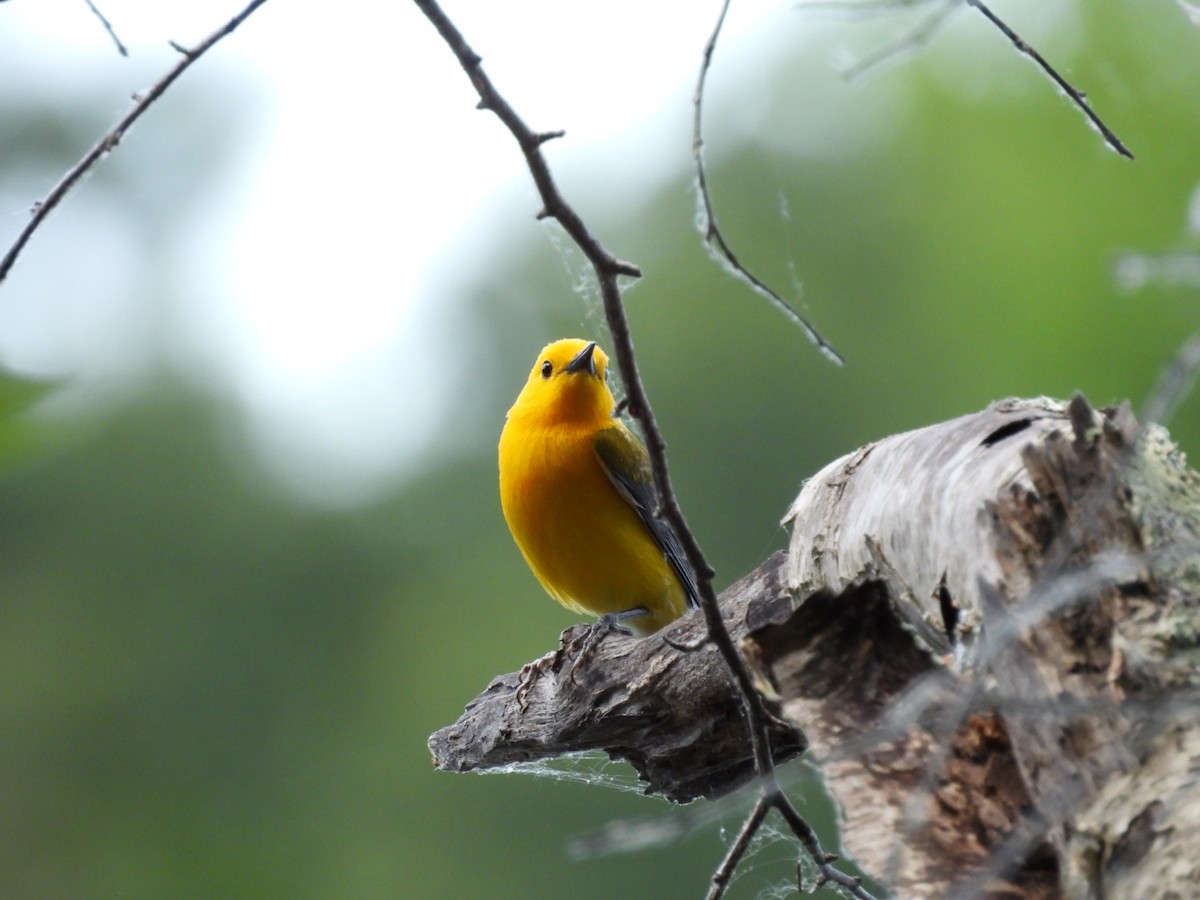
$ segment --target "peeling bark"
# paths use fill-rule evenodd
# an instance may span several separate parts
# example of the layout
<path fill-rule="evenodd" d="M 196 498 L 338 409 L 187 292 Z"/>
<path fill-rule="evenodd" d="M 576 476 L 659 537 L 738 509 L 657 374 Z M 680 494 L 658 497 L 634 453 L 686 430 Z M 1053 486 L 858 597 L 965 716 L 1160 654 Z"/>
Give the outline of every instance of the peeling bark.
<path fill-rule="evenodd" d="M 1096 412 L 1079 396 L 1068 405 L 1043 400 L 1002 402 L 979 414 L 887 439 L 833 463 L 808 482 L 789 513 L 793 531 L 787 577 L 802 615 L 814 596 L 841 598 L 843 619 L 888 618 L 905 636 L 886 645 L 865 633 L 849 652 L 875 651 L 886 672 L 860 671 L 879 687 L 849 734 L 807 708 L 817 682 L 810 677 L 779 685 L 785 715 L 804 732 L 844 812 L 843 842 L 861 864 L 905 897 L 1200 897 L 1200 839 L 1195 692 L 1200 679 L 1197 558 L 1200 517 L 1200 482 L 1157 427 L 1141 432 L 1125 408 Z M 778 678 L 814 649 L 805 645 L 761 654 L 763 667 Z M 930 668 L 892 689 L 911 666 L 900 650 L 924 653 Z M 877 592 L 869 606 L 861 599 L 864 584 Z"/>

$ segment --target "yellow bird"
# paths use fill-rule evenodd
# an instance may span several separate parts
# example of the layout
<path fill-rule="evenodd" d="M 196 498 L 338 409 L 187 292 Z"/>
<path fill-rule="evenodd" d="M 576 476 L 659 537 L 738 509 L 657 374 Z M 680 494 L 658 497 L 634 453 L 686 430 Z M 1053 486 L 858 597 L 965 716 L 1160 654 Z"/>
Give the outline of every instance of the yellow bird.
<path fill-rule="evenodd" d="M 674 531 L 653 513 L 656 503 L 647 451 L 637 437 L 615 416 L 615 400 L 607 384 L 607 355 L 593 342 L 569 338 L 549 344 L 539 354 L 527 382 L 508 413 L 499 444 L 499 479 L 503 511 L 511 532 L 531 570 L 548 593 L 567 609 L 624 624 L 643 636 L 652 633 L 683 614 L 685 608 L 698 605 L 695 581 Z"/>

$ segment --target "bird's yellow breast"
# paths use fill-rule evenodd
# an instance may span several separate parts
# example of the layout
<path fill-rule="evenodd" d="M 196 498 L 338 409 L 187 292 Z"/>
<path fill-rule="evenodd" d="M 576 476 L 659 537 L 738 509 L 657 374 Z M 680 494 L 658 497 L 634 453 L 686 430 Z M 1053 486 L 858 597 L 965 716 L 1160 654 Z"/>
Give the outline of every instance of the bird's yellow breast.
<path fill-rule="evenodd" d="M 678 579 L 635 510 L 610 481 L 595 451 L 596 424 L 564 421 L 540 421 L 537 416 L 509 415 L 499 445 L 501 502 L 508 525 L 531 570 L 549 594 L 570 610 L 593 615 L 613 614 L 641 606 L 651 614 L 630 619 L 627 624 L 642 633 L 650 633 L 683 613 L 686 601 Z M 611 419 L 607 427 L 621 427 Z"/>

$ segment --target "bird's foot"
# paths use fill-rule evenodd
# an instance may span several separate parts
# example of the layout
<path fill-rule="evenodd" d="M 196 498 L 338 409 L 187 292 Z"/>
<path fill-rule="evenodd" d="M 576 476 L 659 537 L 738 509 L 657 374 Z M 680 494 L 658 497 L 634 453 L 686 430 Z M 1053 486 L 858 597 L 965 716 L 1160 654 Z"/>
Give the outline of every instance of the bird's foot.
<path fill-rule="evenodd" d="M 592 629 L 601 628 L 606 635 L 608 631 L 615 631 L 630 637 L 634 632 L 623 624 L 627 620 L 643 616 L 650 615 L 650 610 L 642 605 L 623 611 L 602 615 Z"/>
<path fill-rule="evenodd" d="M 622 623 L 626 620 L 649 614 L 649 609 L 639 606 L 624 611 L 602 615 L 594 625 L 577 642 L 573 642 L 572 649 L 577 651 L 568 671 L 569 678 L 574 684 L 576 671 L 592 656 L 599 645 L 612 631 L 629 637 L 634 633 Z"/>
<path fill-rule="evenodd" d="M 524 665 L 519 673 L 515 699 L 520 710 L 524 713 L 528 703 L 528 695 L 538 680 L 549 670 L 557 670 L 561 649 Z"/>

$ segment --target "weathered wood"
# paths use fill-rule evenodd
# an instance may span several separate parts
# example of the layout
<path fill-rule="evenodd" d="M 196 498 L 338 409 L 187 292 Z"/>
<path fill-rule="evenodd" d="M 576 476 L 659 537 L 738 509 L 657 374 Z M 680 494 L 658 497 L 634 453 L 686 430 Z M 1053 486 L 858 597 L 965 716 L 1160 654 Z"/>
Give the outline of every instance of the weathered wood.
<path fill-rule="evenodd" d="M 1141 432 L 1125 408 L 1095 412 L 1079 396 L 1068 405 L 1045 400 L 1002 402 L 980 413 L 878 442 L 829 465 L 809 481 L 788 514 L 793 530 L 787 577 L 799 601 L 791 617 L 751 635 L 764 671 L 775 681 L 783 715 L 803 730 L 844 812 L 843 841 L 861 865 L 906 897 L 1200 897 L 1200 840 L 1195 692 L 1200 683 L 1196 537 L 1200 532 L 1200 483 L 1157 427 Z M 838 716 L 828 716 L 829 665 L 857 684 L 835 686 L 845 700 Z"/>
<path fill-rule="evenodd" d="M 792 545 L 722 595 L 725 620 L 756 671 L 777 722 L 771 742 L 780 761 L 810 748 L 843 812 L 842 844 L 866 870 L 905 897 L 1200 897 L 1200 712 L 1200 481 L 1158 427 L 1140 430 L 1126 408 L 1095 411 L 1078 397 L 1069 404 L 1044 399 L 1004 401 L 970 416 L 878 441 L 829 465 L 807 483 L 789 512 Z M 692 614 L 646 640 L 610 634 L 597 642 L 583 626 L 564 632 L 562 647 L 521 671 L 494 680 L 455 723 L 430 738 L 436 766 L 462 771 L 600 748 L 635 765 L 647 788 L 677 801 L 725 794 L 752 776 L 740 702 L 713 648 L 685 649 L 702 638 L 703 620 Z"/>
<path fill-rule="evenodd" d="M 599 626 L 574 626 L 563 632 L 560 648 L 517 672 L 498 677 L 470 704 L 456 723 L 438 731 L 428 740 L 435 766 L 448 771 L 469 771 L 599 749 L 630 762 L 647 785 L 646 791 L 680 802 L 725 794 L 753 776 L 753 763 L 741 706 L 728 671 L 711 644 L 703 642 L 704 622 L 696 611 L 653 635 L 641 639 L 610 631 L 597 641 L 592 637 Z M 784 554 L 779 554 L 723 593 L 721 600 L 726 624 L 736 639 L 746 632 L 745 614 L 748 601 L 772 596 L 785 605 L 790 597 L 779 582 Z M 804 751 L 802 735 L 782 723 L 771 731 L 775 758 L 781 762 Z"/>

